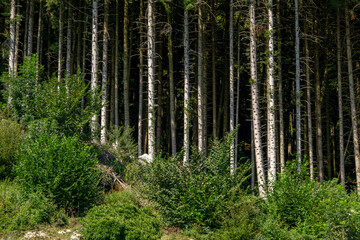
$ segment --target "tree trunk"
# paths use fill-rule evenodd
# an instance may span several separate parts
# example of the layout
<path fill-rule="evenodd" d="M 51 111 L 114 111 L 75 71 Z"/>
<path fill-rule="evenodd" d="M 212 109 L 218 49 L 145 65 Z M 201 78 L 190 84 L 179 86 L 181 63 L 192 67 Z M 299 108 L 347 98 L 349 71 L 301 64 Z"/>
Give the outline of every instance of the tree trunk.
<path fill-rule="evenodd" d="M 275 69 L 274 64 L 274 55 L 273 18 L 273 1 L 269 0 L 267 5 L 268 9 L 268 29 L 269 33 L 268 40 L 268 48 L 269 52 L 268 59 L 268 71 L 267 75 L 268 79 L 267 103 L 268 131 L 268 140 L 267 147 L 269 167 L 268 178 L 268 185 L 271 191 L 276 178 L 276 139 L 275 130 L 276 126 L 275 117 L 275 96 L 274 77 L 274 73 Z"/>
<path fill-rule="evenodd" d="M 351 115 L 353 135 L 354 150 L 355 160 L 356 173 L 357 189 L 359 195 L 360 193 L 360 162 L 359 143 L 358 138 L 357 119 L 356 106 L 355 102 L 354 87 L 353 77 L 352 54 L 352 50 L 350 34 L 350 30 L 349 13 L 347 5 L 346 4 L 345 10 L 346 32 L 346 39 L 347 59 L 348 63 L 349 85 L 350 95 Z"/>
<path fill-rule="evenodd" d="M 97 53 L 98 47 L 97 49 L 98 41 L 98 5 L 97 0 L 93 0 L 92 17 L 92 50 L 91 71 L 91 87 L 92 91 L 95 91 L 97 87 L 97 71 L 98 73 L 97 58 L 98 58 Z M 94 141 L 96 138 L 95 134 L 97 130 L 98 119 L 97 114 L 94 114 L 92 118 L 91 129 Z"/>
<path fill-rule="evenodd" d="M 186 8 L 184 11 L 184 152 L 184 159 L 183 161 L 184 165 L 188 162 L 189 158 L 189 132 L 190 128 L 189 119 L 189 111 L 190 111 L 189 107 L 190 89 L 189 82 L 190 78 L 189 59 L 189 28 L 188 15 L 188 11 Z"/>
<path fill-rule="evenodd" d="M 250 81 L 251 87 L 252 109 L 252 119 L 253 123 L 255 155 L 257 174 L 258 181 L 259 193 L 261 197 L 265 197 L 266 180 L 265 179 L 265 170 L 263 160 L 262 144 L 261 133 L 260 112 L 259 107 L 257 79 L 257 68 L 256 45 L 256 34 L 255 11 L 255 0 L 250 0 L 250 59 L 251 77 Z"/>
<path fill-rule="evenodd" d="M 342 75 L 341 70 L 342 72 L 341 65 L 341 41 L 340 24 L 341 26 L 340 17 L 340 10 L 338 6 L 337 11 L 337 66 L 338 88 L 338 100 L 339 122 L 339 143 L 340 165 L 340 180 L 342 185 L 345 186 L 345 174 L 344 153 L 344 144 L 343 115 L 343 110 L 342 89 Z"/>
<path fill-rule="evenodd" d="M 119 0 L 116 0 L 116 9 L 115 38 L 115 64 L 114 62 L 115 67 L 115 71 L 114 96 L 114 115 L 115 129 L 117 130 L 119 126 L 119 95 L 118 97 L 119 89 L 119 70 L 118 66 L 119 50 L 119 6 Z"/>
<path fill-rule="evenodd" d="M 40 56 L 41 52 L 40 53 L 41 42 L 42 24 L 42 20 L 43 4 L 43 0 L 40 0 L 40 7 L 39 12 L 38 25 L 37 42 L 37 46 L 36 51 L 38 59 L 37 67 L 36 69 L 37 83 L 39 80 L 39 69 L 41 64 L 40 60 Z"/>
<path fill-rule="evenodd" d="M 15 42 L 14 65 L 13 67 L 14 75 L 16 78 L 18 73 L 18 68 L 19 48 L 20 30 L 20 22 L 18 19 L 16 22 Z M 17 7 L 16 12 L 16 18 L 19 19 L 20 17 L 19 11 L 19 7 Z M 19 0 L 17 0 L 16 3 L 16 5 L 19 5 Z"/>
<path fill-rule="evenodd" d="M 204 128 L 203 119 L 203 66 L 203 59 L 202 42 L 203 34 L 202 13 L 202 9 L 201 2 L 197 2 L 199 3 L 198 10 L 198 64 L 198 81 L 197 86 L 198 94 L 197 98 L 198 108 L 198 148 L 199 152 L 203 152 L 205 150 L 204 148 L 204 144 L 203 133 L 204 133 L 203 126 Z"/>
<path fill-rule="evenodd" d="M 11 0 L 10 17 L 10 43 L 9 62 L 9 74 L 10 76 L 14 76 L 14 72 L 15 54 L 15 33 L 16 29 L 15 14 L 16 10 L 15 12 L 16 7 L 15 4 L 15 0 Z"/>
<path fill-rule="evenodd" d="M 106 113 L 107 108 L 106 104 L 107 90 L 107 86 L 108 66 L 107 68 L 108 62 L 108 48 L 109 34 L 108 30 L 109 8 L 109 0 L 105 0 L 104 24 L 103 43 L 103 58 L 102 79 L 102 98 L 101 119 L 101 143 L 104 144 L 106 143 L 106 125 L 107 111 Z"/>
<path fill-rule="evenodd" d="M 319 41 L 317 37 L 315 39 L 315 78 L 316 82 L 315 89 L 316 96 L 315 101 L 315 106 L 316 128 L 316 139 L 317 155 L 318 165 L 319 177 L 319 181 L 322 182 L 324 178 L 323 173 L 323 159 L 322 138 L 322 129 L 321 108 L 321 90 L 319 62 L 319 51 L 318 49 Z M 315 29 L 315 35 L 319 34 L 318 33 L 318 24 L 316 19 L 315 21 L 314 27 Z"/>
<path fill-rule="evenodd" d="M 306 74 L 306 80 L 307 88 L 306 86 L 307 102 L 307 119 L 308 143 L 309 161 L 310 179 L 313 180 L 314 178 L 314 155 L 313 151 L 312 124 L 312 116 L 311 99 L 311 95 L 310 64 L 310 58 L 308 42 L 308 38 L 306 36 L 305 38 L 305 50 L 306 58 L 305 56 Z M 304 26 L 305 24 L 304 30 L 305 28 L 305 34 L 309 33 L 308 32 L 307 29 L 307 17 Z"/>
<path fill-rule="evenodd" d="M 67 40 L 66 57 L 66 70 L 65 75 L 67 79 L 71 73 L 71 51 L 72 33 L 72 13 L 71 6 L 69 6 L 68 9 L 68 18 L 67 35 Z"/>
<path fill-rule="evenodd" d="M 34 19 L 34 1 L 32 0 L 30 0 L 29 4 L 29 14 L 28 31 L 27 48 L 27 56 L 31 56 L 32 52 L 33 41 L 33 31 L 34 23 L 33 25 Z"/>
<path fill-rule="evenodd" d="M 26 0 L 26 6 L 25 23 L 25 29 L 23 45 L 24 45 L 24 49 L 23 53 L 24 57 L 26 56 L 27 52 L 27 46 L 28 34 L 29 18 L 29 14 L 30 0 Z"/>
<path fill-rule="evenodd" d="M 61 82 L 62 66 L 62 55 L 63 31 L 63 27 L 64 9 L 64 4 L 63 0 L 60 0 L 60 8 L 59 25 L 59 38 L 58 55 L 58 81 Z"/>
<path fill-rule="evenodd" d="M 239 118 L 240 102 L 240 40 L 241 38 L 240 33 L 240 28 L 238 25 L 238 30 L 237 55 L 237 84 L 236 103 L 236 114 L 235 126 L 238 126 L 239 122 Z M 236 132 L 235 145 L 235 162 L 238 162 L 238 131 Z"/>
<path fill-rule="evenodd" d="M 129 66 L 129 38 L 128 34 L 129 24 L 128 7 L 130 1 L 126 0 L 124 2 L 124 29 L 123 27 L 124 35 L 124 41 L 123 54 L 124 60 L 123 69 L 124 99 L 124 117 L 125 117 L 124 121 L 125 127 L 129 127 L 130 126 L 129 105 L 129 72 L 128 74 Z"/>
<path fill-rule="evenodd" d="M 143 19 L 144 15 L 143 10 L 143 0 L 140 0 L 140 44 L 139 51 L 140 57 L 139 55 L 140 60 L 139 73 L 139 103 L 138 124 L 138 155 L 140 156 L 142 153 L 142 130 L 143 110 L 143 85 L 144 85 L 143 81 L 144 77 L 144 53 L 142 45 L 145 42 L 143 34 L 144 34 Z"/>
<path fill-rule="evenodd" d="M 300 81 L 300 41 L 299 36 L 300 32 L 299 21 L 298 4 L 298 0 L 295 0 L 295 19 L 296 41 L 296 149 L 298 165 L 298 170 L 300 169 L 301 157 L 302 159 L 301 148 L 301 101 L 300 96 L 301 98 Z"/>
<path fill-rule="evenodd" d="M 161 59 L 163 59 L 163 41 L 162 37 L 160 37 L 159 44 L 159 53 L 158 51 L 160 61 L 158 61 L 158 77 L 157 81 L 158 85 L 157 91 L 158 90 L 157 98 L 158 102 L 157 107 L 157 117 L 156 122 L 157 120 L 156 139 L 157 137 L 156 146 L 156 152 L 159 153 L 162 151 L 161 147 L 162 131 L 161 133 L 162 128 L 163 106 L 163 64 Z"/>
<path fill-rule="evenodd" d="M 155 101 L 155 86 L 154 88 L 155 80 L 155 76 L 154 71 L 155 65 L 154 60 L 155 62 L 155 38 L 154 25 L 153 4 L 153 0 L 148 0 L 148 7 L 147 11 L 148 15 L 147 14 L 148 19 L 147 24 L 147 37 L 148 45 L 147 49 L 148 57 L 148 154 L 153 158 L 155 157 L 155 153 L 154 149 L 155 145 L 155 120 L 154 114 L 155 107 L 154 109 Z"/>
<path fill-rule="evenodd" d="M 213 120 L 212 125 L 212 136 L 214 141 L 216 138 L 217 128 L 216 130 L 217 122 L 217 109 L 216 92 L 217 94 L 216 85 L 216 54 L 215 45 L 216 47 L 215 40 L 215 39 L 216 17 L 215 12 L 214 12 L 213 12 L 214 16 L 212 16 L 212 64 L 212 116 Z M 213 11 L 214 11 L 215 7 L 215 0 L 212 0 L 212 7 Z"/>
<path fill-rule="evenodd" d="M 234 113 L 234 101 L 235 103 L 234 96 L 234 65 L 233 52 L 234 48 L 233 39 L 233 8 L 233 0 L 230 0 L 230 17 L 229 30 L 230 34 L 229 39 L 230 37 L 229 46 L 229 67 L 230 95 L 230 132 L 234 131 L 234 122 L 235 118 Z M 233 175 L 236 173 L 236 166 L 235 155 L 234 151 L 235 145 L 234 141 L 232 141 L 230 148 L 230 174 Z"/>

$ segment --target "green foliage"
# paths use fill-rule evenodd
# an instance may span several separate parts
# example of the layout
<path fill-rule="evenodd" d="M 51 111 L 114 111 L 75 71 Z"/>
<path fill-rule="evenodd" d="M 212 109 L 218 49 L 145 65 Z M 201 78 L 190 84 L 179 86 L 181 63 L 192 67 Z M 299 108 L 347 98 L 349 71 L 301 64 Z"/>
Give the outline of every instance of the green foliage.
<path fill-rule="evenodd" d="M 144 185 L 139 185 L 148 199 L 158 204 L 159 209 L 168 224 L 177 225 L 183 227 L 195 224 L 206 227 L 217 227 L 221 225 L 221 217 L 223 212 L 227 210 L 226 202 L 231 201 L 237 201 L 243 192 L 240 190 L 244 182 L 247 178 L 247 174 L 250 168 L 248 163 L 239 166 L 236 176 L 230 176 L 229 158 L 230 160 L 230 145 L 235 135 L 233 134 L 226 137 L 225 141 L 215 141 L 207 158 L 202 157 L 196 153 L 192 154 L 191 158 L 188 165 L 183 166 L 182 162 L 183 156 L 180 154 L 173 158 L 165 159 L 155 159 L 153 163 L 142 166 L 139 170 L 133 169 L 131 175 L 133 174 L 142 178 Z M 134 184 L 140 181 L 139 177 L 135 177 Z"/>
<path fill-rule="evenodd" d="M 0 184 L 0 232 L 18 230 L 23 230 L 31 228 L 35 228 L 40 224 L 48 224 L 52 223 L 63 224 L 68 220 L 65 214 L 62 210 L 57 210 L 55 205 L 49 199 L 44 196 L 42 192 L 37 192 L 27 195 L 23 194 L 19 186 L 12 182 L 6 181 L 2 181 Z"/>
<path fill-rule="evenodd" d="M 114 193 L 106 197 L 105 200 L 106 204 L 95 207 L 89 211 L 86 217 L 82 219 L 83 231 L 83 235 L 85 239 L 100 240 L 146 240 L 159 239 L 161 236 L 161 222 L 158 216 L 152 213 L 151 208 L 147 207 L 141 208 L 136 206 L 131 202 L 137 202 L 136 198 L 131 191 L 126 191 Z"/>
<path fill-rule="evenodd" d="M 337 180 L 320 183 L 310 180 L 307 167 L 305 165 L 301 166 L 301 171 L 297 172 L 296 164 L 288 165 L 286 170 L 275 183 L 273 191 L 268 193 L 268 198 L 264 206 L 266 216 L 263 225 L 263 229 L 262 236 L 266 239 L 303 239 L 307 238 L 334 239 L 358 239 L 360 234 L 359 229 L 360 206 L 359 201 L 349 196 L 341 185 L 337 184 Z"/>
<path fill-rule="evenodd" d="M 17 123 L 8 119 L 4 119 L 0 114 L 0 179 L 4 179 L 4 178 L 12 176 L 12 168 L 15 162 L 16 158 L 16 153 L 20 148 L 22 141 L 22 126 Z"/>
<path fill-rule="evenodd" d="M 140 206 L 141 205 L 139 200 L 131 189 L 127 189 L 120 192 L 115 191 L 110 194 L 106 195 L 104 199 L 104 203 L 107 204 L 113 204 L 117 203 L 126 204 L 131 204 L 136 206 Z"/>
<path fill-rule="evenodd" d="M 82 144 L 77 138 L 54 135 L 40 134 L 37 138 L 28 138 L 19 155 L 19 164 L 16 166 L 17 180 L 22 186 L 22 188 L 27 194 L 38 190 L 43 192 L 46 197 L 54 201 L 60 208 L 64 208 L 69 213 L 81 213 L 87 210 L 99 202 L 101 196 L 98 184 L 99 182 L 99 171 L 96 166 L 97 160 L 91 147 Z"/>

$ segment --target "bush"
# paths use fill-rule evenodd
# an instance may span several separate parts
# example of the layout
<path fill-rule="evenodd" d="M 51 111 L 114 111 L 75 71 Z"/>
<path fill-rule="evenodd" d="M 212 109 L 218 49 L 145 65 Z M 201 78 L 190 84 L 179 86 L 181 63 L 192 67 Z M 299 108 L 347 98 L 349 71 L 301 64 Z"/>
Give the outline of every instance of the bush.
<path fill-rule="evenodd" d="M 12 168 L 15 163 L 16 158 L 16 154 L 19 149 L 22 142 L 22 130 L 21 125 L 13 121 L 7 119 L 3 119 L 0 114 L 0 179 L 3 179 L 7 177 L 12 177 Z"/>
<path fill-rule="evenodd" d="M 16 167 L 17 179 L 26 193 L 30 193 L 39 190 L 43 192 L 46 197 L 54 201 L 60 208 L 64 208 L 69 213 L 81 213 L 92 207 L 99 202 L 101 196 L 98 184 L 99 182 L 99 171 L 96 166 L 97 162 L 96 157 L 93 152 L 92 147 L 84 145 L 76 138 L 54 135 L 49 135 L 41 134 L 36 138 L 28 138 L 19 155 L 19 162 Z"/>
<path fill-rule="evenodd" d="M 157 204 L 162 215 L 168 224 L 183 227 L 191 226 L 193 224 L 212 228 L 221 226 L 223 212 L 228 211 L 226 202 L 230 201 L 236 202 L 243 193 L 242 189 L 245 181 L 247 180 L 250 167 L 248 163 L 239 166 L 237 174 L 233 176 L 230 175 L 229 158 L 230 160 L 230 144 L 234 138 L 234 134 L 227 137 L 224 141 L 214 143 L 209 155 L 207 159 L 196 153 L 192 154 L 191 158 L 187 165 L 183 166 L 182 162 L 183 156 L 180 154 L 173 158 L 165 159 L 155 159 L 153 163 L 142 166 L 138 171 L 135 167 L 128 173 L 130 181 L 141 188 L 146 197 Z"/>
<path fill-rule="evenodd" d="M 151 212 L 151 209 L 147 207 L 143 208 L 139 208 L 129 203 L 124 204 L 120 203 L 112 203 L 95 207 L 89 211 L 87 216 L 82 219 L 83 230 L 82 233 L 85 239 L 98 240 L 156 240 L 160 238 L 162 234 L 161 231 L 161 222 L 159 218 Z"/>
<path fill-rule="evenodd" d="M 264 208 L 265 212 L 262 237 L 269 239 L 273 239 L 275 235 L 277 239 L 313 238 L 330 239 L 358 239 L 360 235 L 359 221 L 360 217 L 360 204 L 353 196 L 349 196 L 341 185 L 337 184 L 337 180 L 320 183 L 310 180 L 307 167 L 302 165 L 300 173 L 297 172 L 296 163 L 288 166 L 284 172 L 275 183 L 273 191 L 268 193 L 268 199 L 264 204 Z M 275 228 L 271 222 L 277 222 L 279 226 Z"/>
<path fill-rule="evenodd" d="M 26 196 L 20 191 L 20 187 L 12 182 L 4 181 L 0 183 L 0 230 L 3 231 L 24 230 L 37 227 L 40 224 L 48 224 L 53 223 L 64 224 L 67 220 L 65 213 L 61 210 L 57 210 L 54 204 L 40 192 L 35 192 Z"/>

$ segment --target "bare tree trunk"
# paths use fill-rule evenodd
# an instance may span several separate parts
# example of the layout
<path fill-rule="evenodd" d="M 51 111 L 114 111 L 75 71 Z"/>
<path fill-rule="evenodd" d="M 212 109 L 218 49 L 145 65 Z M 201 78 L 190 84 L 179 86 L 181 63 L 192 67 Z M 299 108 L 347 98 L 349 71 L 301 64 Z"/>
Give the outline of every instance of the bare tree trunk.
<path fill-rule="evenodd" d="M 33 41 L 33 29 L 34 23 L 33 25 L 34 19 L 34 1 L 32 0 L 30 0 L 29 5 L 30 3 L 29 10 L 29 14 L 28 31 L 27 48 L 27 56 L 31 56 L 32 52 Z"/>
<path fill-rule="evenodd" d="M 339 121 L 339 143 L 340 165 L 340 177 L 341 183 L 344 187 L 345 185 L 345 173 L 344 154 L 344 144 L 343 115 L 343 109 L 342 92 L 342 88 L 341 57 L 341 45 L 340 24 L 341 26 L 340 17 L 340 10 L 338 6 L 337 11 L 337 66 L 338 88 L 338 99 Z"/>
<path fill-rule="evenodd" d="M 233 6 L 233 0 L 230 0 L 230 17 L 229 30 L 230 34 L 229 39 L 230 37 L 229 48 L 229 61 L 230 65 L 229 68 L 230 94 L 230 132 L 234 131 L 234 121 L 235 119 L 234 112 L 234 65 L 233 52 L 234 48 L 233 37 Z M 236 173 L 236 163 L 234 151 L 235 145 L 234 141 L 232 141 L 230 148 L 230 174 L 233 175 Z"/>
<path fill-rule="evenodd" d="M 295 19 L 296 41 L 296 142 L 298 166 L 298 170 L 300 169 L 301 157 L 302 159 L 301 148 L 301 101 L 300 96 L 301 98 L 300 81 L 300 41 L 299 36 L 300 30 L 299 23 L 298 2 L 298 0 L 295 0 Z"/>
<path fill-rule="evenodd" d="M 238 31 L 237 54 L 237 84 L 236 103 L 236 114 L 235 126 L 238 126 L 239 122 L 239 118 L 240 100 L 240 27 L 238 27 Z M 238 162 L 238 131 L 236 132 L 235 145 L 235 161 Z"/>
<path fill-rule="evenodd" d="M 24 45 L 24 49 L 23 53 L 24 57 L 26 56 L 27 52 L 27 46 L 28 34 L 29 18 L 29 14 L 30 0 L 26 0 L 26 6 L 25 23 L 25 29 L 23 45 Z"/>
<path fill-rule="evenodd" d="M 188 162 L 189 158 L 189 132 L 190 128 L 189 119 L 189 108 L 190 88 L 189 83 L 190 77 L 189 62 L 189 28 L 188 15 L 188 11 L 186 8 L 184 11 L 184 152 L 184 159 L 183 161 L 184 165 Z"/>
<path fill-rule="evenodd" d="M 319 68 L 319 54 L 318 45 L 319 45 L 317 36 L 316 35 L 315 42 L 315 78 L 316 82 L 315 89 L 316 96 L 315 101 L 315 106 L 316 128 L 316 140 L 317 154 L 319 177 L 319 181 L 322 182 L 324 178 L 323 173 L 323 159 L 322 138 L 322 129 L 321 108 L 321 86 Z M 315 29 L 315 35 L 319 34 L 318 33 L 318 24 L 316 19 L 315 21 L 314 27 Z"/>
<path fill-rule="evenodd" d="M 119 126 L 119 95 L 118 97 L 119 89 L 119 70 L 118 66 L 119 50 L 119 0 L 116 0 L 116 9 L 115 38 L 115 64 L 114 62 L 115 68 L 115 74 L 114 93 L 114 107 L 115 129 L 117 130 Z"/>
<path fill-rule="evenodd" d="M 67 79 L 71 73 L 71 51 L 72 33 L 72 11 L 70 5 L 68 8 L 68 18 L 67 35 L 67 40 L 66 57 L 66 70 L 65 75 Z"/>
<path fill-rule="evenodd" d="M 60 0 L 60 8 L 59 25 L 59 38 L 58 55 L 58 81 L 61 82 L 62 66 L 62 54 L 63 36 L 63 27 L 64 9 L 64 4 L 63 0 Z"/>
<path fill-rule="evenodd" d="M 142 153 L 142 130 L 143 110 L 143 90 L 144 60 L 144 53 L 142 45 L 145 41 L 143 35 L 144 33 L 143 20 L 142 20 L 144 16 L 143 9 L 143 0 L 140 0 L 140 43 L 139 52 L 140 56 L 139 76 L 139 104 L 138 125 L 138 155 L 140 156 Z"/>
<path fill-rule="evenodd" d="M 171 136 L 171 143 L 172 155 L 176 155 L 176 128 L 175 123 L 176 125 L 175 112 L 175 97 L 174 76 L 173 55 L 172 33 L 172 29 L 170 26 L 170 31 L 168 34 L 168 49 L 169 69 L 170 90 L 170 116 Z M 170 12 L 168 12 L 167 15 L 168 21 L 168 23 L 171 27 L 171 19 Z"/>
<path fill-rule="evenodd" d="M 93 6 L 92 13 L 93 11 L 92 22 L 92 52 L 91 73 L 91 87 L 92 91 L 95 91 L 97 87 L 97 71 L 98 73 L 97 58 L 98 58 L 97 53 L 98 47 L 97 49 L 98 41 L 98 7 L 97 0 L 93 0 Z M 98 119 L 97 114 L 94 114 L 92 118 L 91 129 L 94 141 L 96 138 L 95 134 L 97 130 Z"/>
<path fill-rule="evenodd" d="M 276 129 L 275 123 L 276 125 L 275 118 L 275 92 L 274 73 L 275 69 L 274 64 L 274 55 L 273 18 L 273 1 L 269 0 L 267 5 L 268 9 L 268 29 L 269 33 L 268 40 L 268 48 L 269 52 L 268 59 L 268 71 L 267 75 L 268 79 L 267 103 L 268 131 L 268 141 L 267 145 L 268 159 L 269 164 L 268 185 L 271 191 L 276 178 L 276 135 L 275 127 Z"/>
<path fill-rule="evenodd" d="M 349 14 L 348 7 L 346 4 L 345 10 L 346 32 L 346 41 L 347 57 L 348 65 L 349 83 L 350 97 L 351 111 L 351 115 L 353 135 L 354 150 L 355 160 L 356 173 L 357 189 L 359 195 L 360 193 L 360 161 L 359 144 L 358 137 L 357 120 L 357 116 L 355 100 L 354 89 L 353 74 L 352 57 L 351 40 L 350 35 L 350 31 Z"/>
<path fill-rule="evenodd" d="M 216 139 L 216 135 L 217 129 L 216 130 L 217 122 L 217 110 L 216 91 L 217 93 L 216 86 L 216 60 L 215 41 L 215 36 L 216 20 L 216 16 L 212 16 L 212 28 L 211 26 L 212 32 L 212 114 L 213 120 L 212 124 L 213 124 L 212 132 L 212 136 L 214 140 Z M 215 7 L 215 0 L 212 0 L 212 8 L 214 11 Z"/>
<path fill-rule="evenodd" d="M 129 26 L 128 6 L 129 4 L 128 0 L 125 0 L 124 3 L 124 30 L 123 28 L 124 34 L 124 45 L 123 49 L 124 61 L 123 67 L 124 95 L 124 117 L 125 117 L 124 121 L 125 127 L 129 127 L 130 126 L 129 105 L 129 72 L 128 74 L 129 66 L 129 36 L 128 32 Z"/>
<path fill-rule="evenodd" d="M 9 74 L 10 76 L 14 76 L 15 55 L 15 33 L 16 29 L 15 14 L 16 11 L 15 0 L 11 0 L 10 17 L 10 44 L 9 63 Z"/>
<path fill-rule="evenodd" d="M 39 70 L 41 63 L 40 59 L 41 51 L 41 45 L 42 39 L 41 35 L 42 31 L 42 20 L 43 4 L 43 0 L 40 0 L 40 7 L 39 12 L 38 25 L 37 42 L 37 47 L 36 52 L 38 57 L 37 70 L 36 68 L 37 83 L 39 80 Z"/>
<path fill-rule="evenodd" d="M 198 106 L 198 148 L 199 152 L 203 152 L 205 150 L 204 147 L 204 140 L 203 133 L 204 133 L 203 126 L 204 128 L 203 119 L 204 121 L 203 114 L 203 53 L 202 49 L 203 33 L 202 14 L 202 10 L 201 1 L 197 3 L 199 3 L 198 10 L 198 81 L 197 86 L 198 94 L 197 98 Z"/>
<path fill-rule="evenodd" d="M 279 145 L 280 167 L 282 173 L 284 171 L 285 163 L 285 148 L 284 125 L 283 108 L 282 77 L 282 64 L 281 49 L 282 41 L 281 43 L 281 38 L 280 29 L 278 32 L 278 82 L 278 91 L 279 97 L 278 95 L 279 101 Z M 280 11 L 280 0 L 277 0 L 277 20 L 279 28 L 281 26 Z"/>
<path fill-rule="evenodd" d="M 107 89 L 108 63 L 108 50 L 109 34 L 108 30 L 109 8 L 109 0 L 105 0 L 105 4 L 104 23 L 103 44 L 103 59 L 102 80 L 102 98 L 101 119 L 101 143 L 104 144 L 106 143 L 106 130 L 107 107 L 106 105 Z"/>
<path fill-rule="evenodd" d="M 260 115 L 258 95 L 257 68 L 256 45 L 256 34 L 255 11 L 255 0 L 250 0 L 250 54 L 251 76 L 251 81 L 250 79 L 251 86 L 252 108 L 252 119 L 253 123 L 255 155 L 257 174 L 258 181 L 259 193 L 261 197 L 265 197 L 266 182 L 265 177 L 265 170 L 263 160 L 262 144 L 261 135 L 261 130 Z"/>
<path fill-rule="evenodd" d="M 155 38 L 154 25 L 153 4 L 153 0 L 148 0 L 148 7 L 147 11 L 148 15 L 147 28 L 147 38 L 148 46 L 147 50 L 148 54 L 148 153 L 153 159 L 155 155 L 154 146 L 155 148 L 155 119 L 154 114 L 155 96 L 155 86 L 154 88 L 155 80 L 154 68 L 155 54 Z"/>
<path fill-rule="evenodd" d="M 161 129 L 162 124 L 163 110 L 163 64 L 161 60 L 159 60 L 157 66 L 158 64 L 158 76 L 157 81 L 158 85 L 157 92 L 157 106 L 156 131 L 156 139 L 157 137 L 156 144 L 156 152 L 159 153 L 161 152 L 161 140 L 162 136 L 161 132 L 162 128 Z M 161 36 L 160 38 L 158 51 L 159 59 L 163 59 L 163 40 Z"/>
<path fill-rule="evenodd" d="M 312 124 L 312 118 L 311 97 L 311 92 L 310 71 L 310 57 L 309 53 L 308 40 L 306 36 L 305 39 L 305 50 L 306 58 L 305 56 L 306 72 L 306 81 L 307 85 L 306 89 L 307 97 L 307 121 L 308 141 L 309 161 L 310 175 L 310 179 L 313 180 L 314 178 L 314 155 L 313 151 Z M 307 28 L 307 19 L 306 17 L 305 28 L 305 34 L 308 33 Z"/>

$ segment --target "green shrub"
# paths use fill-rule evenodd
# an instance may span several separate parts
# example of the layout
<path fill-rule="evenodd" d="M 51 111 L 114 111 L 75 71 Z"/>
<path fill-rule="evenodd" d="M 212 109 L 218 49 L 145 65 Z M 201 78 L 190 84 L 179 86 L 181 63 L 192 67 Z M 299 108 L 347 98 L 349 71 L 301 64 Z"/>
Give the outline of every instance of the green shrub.
<path fill-rule="evenodd" d="M 25 196 L 21 191 L 19 186 L 12 182 L 4 181 L 0 183 L 0 231 L 26 230 L 26 229 L 38 227 L 39 224 L 48 224 L 53 223 L 64 224 L 67 220 L 65 213 L 61 210 L 57 210 L 55 205 L 49 199 L 44 196 L 42 192 L 35 192 Z"/>
<path fill-rule="evenodd" d="M 301 166 L 301 170 L 298 174 L 296 164 L 288 165 L 284 172 L 275 183 L 273 191 L 268 193 L 268 199 L 264 203 L 264 208 L 265 212 L 262 236 L 266 239 L 273 239 L 274 234 L 277 239 L 308 239 L 312 238 L 323 239 L 358 239 L 360 235 L 360 225 L 359 221 L 360 217 L 360 203 L 353 197 L 348 195 L 345 190 L 341 185 L 337 184 L 337 180 L 320 183 L 309 179 L 307 166 Z M 276 229 L 271 222 L 279 223 Z"/>
<path fill-rule="evenodd" d="M 93 152 L 92 147 L 84 145 L 76 138 L 54 135 L 49 135 L 41 134 L 36 138 L 28 138 L 19 155 L 19 162 L 16 167 L 17 181 L 21 184 L 24 191 L 28 193 L 39 190 L 43 192 L 46 197 L 54 201 L 60 208 L 64 208 L 69 213 L 82 213 L 99 202 L 101 196 L 98 184 L 99 182 L 99 171 L 97 168 L 97 159 Z"/>
<path fill-rule="evenodd" d="M 16 154 L 19 149 L 22 142 L 22 130 L 21 125 L 13 121 L 7 119 L 3 119 L 0 114 L 0 179 L 4 179 L 4 178 L 12 176 L 12 168 L 15 163 L 16 158 Z"/>
<path fill-rule="evenodd" d="M 119 191 L 121 192 L 115 191 L 106 195 L 104 199 L 104 203 L 107 204 L 113 204 L 117 203 L 128 204 L 132 204 L 136 206 L 140 206 L 141 205 L 139 200 L 131 189 L 125 189 L 127 190 Z"/>
<path fill-rule="evenodd" d="M 83 230 L 82 232 L 85 239 L 98 240 L 155 240 L 161 238 L 161 222 L 159 218 L 151 212 L 150 208 L 139 208 L 131 204 L 113 203 L 115 204 L 108 204 L 95 207 L 89 211 L 86 217 L 82 219 Z"/>
<path fill-rule="evenodd" d="M 215 142 L 207 158 L 203 158 L 200 154 L 194 153 L 186 166 L 182 164 L 183 156 L 180 154 L 173 158 L 165 159 L 155 159 L 152 164 L 143 165 L 138 169 L 132 167 L 128 174 L 131 184 L 134 184 L 141 188 L 146 197 L 151 201 L 157 204 L 162 215 L 168 224 L 183 227 L 190 226 L 193 224 L 211 228 L 220 226 L 222 221 L 221 219 L 223 212 L 228 210 L 225 203 L 229 201 L 237 201 L 243 193 L 244 183 L 247 180 L 250 167 L 249 163 L 240 164 L 237 174 L 233 176 L 230 175 L 229 158 L 230 160 L 230 146 L 235 134 L 229 136 L 223 141 Z"/>

